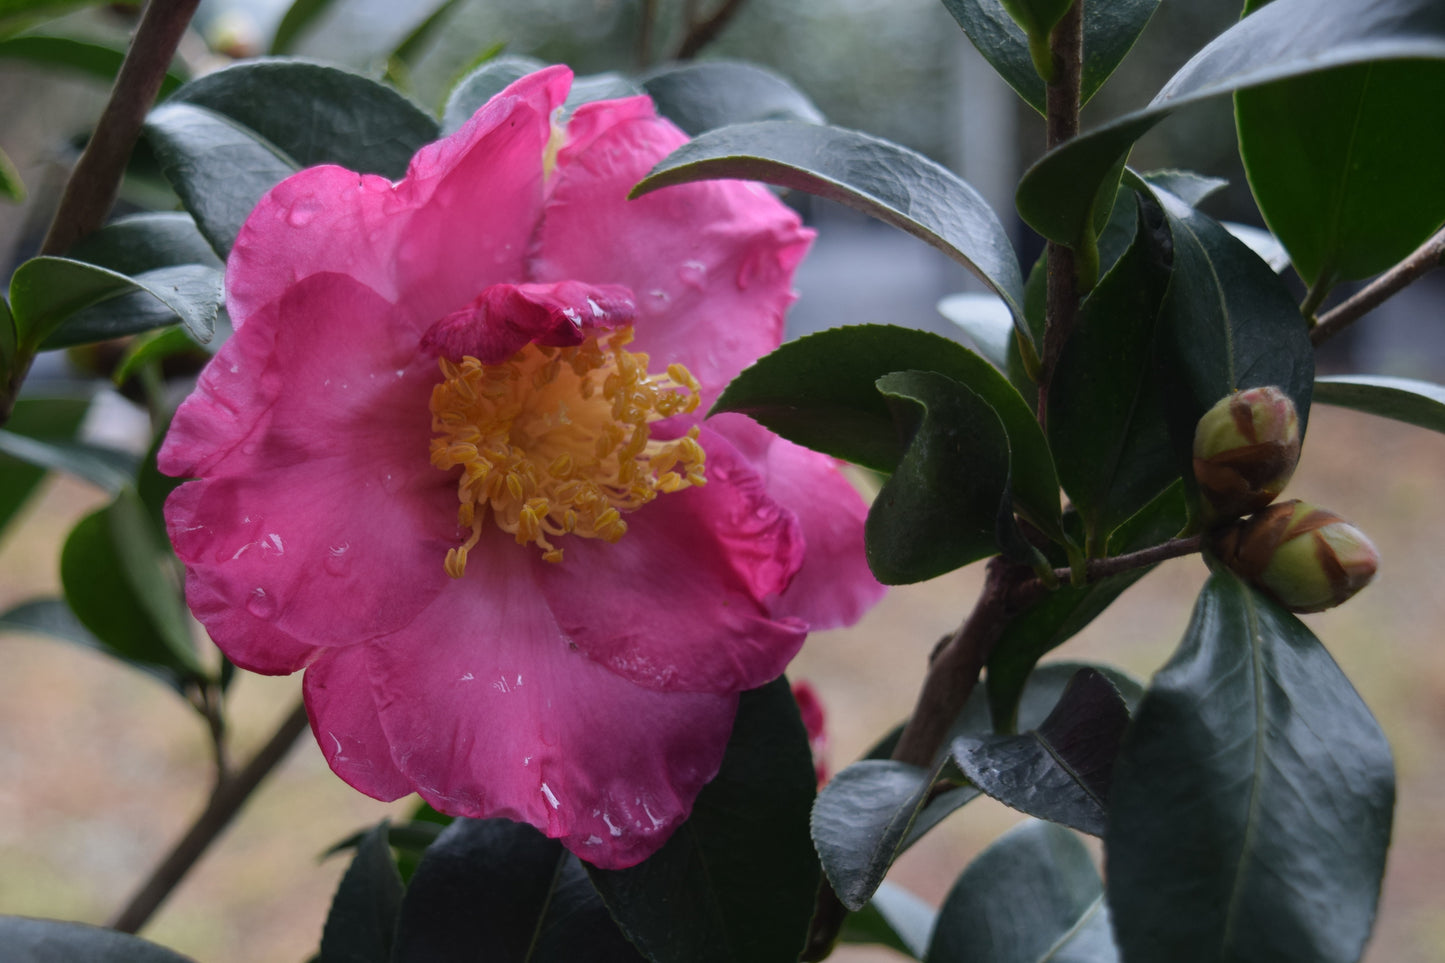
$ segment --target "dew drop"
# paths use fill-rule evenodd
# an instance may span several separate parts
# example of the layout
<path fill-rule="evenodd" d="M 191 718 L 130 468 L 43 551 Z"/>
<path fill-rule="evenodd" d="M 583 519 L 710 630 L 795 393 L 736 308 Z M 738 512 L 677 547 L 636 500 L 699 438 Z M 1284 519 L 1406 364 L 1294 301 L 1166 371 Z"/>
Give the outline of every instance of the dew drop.
<path fill-rule="evenodd" d="M 387 494 L 393 494 L 397 492 L 401 486 L 401 480 L 394 473 L 386 473 L 380 480 L 381 487 Z"/>
<path fill-rule="evenodd" d="M 323 562 L 323 568 L 328 574 L 339 577 L 348 574 L 351 566 L 351 558 L 348 553 L 350 546 L 348 542 L 329 547 L 327 556 Z"/>
<path fill-rule="evenodd" d="M 705 287 L 706 271 L 706 264 L 696 260 L 689 260 L 680 267 L 678 273 L 680 280 L 688 286 L 701 291 Z"/>
<path fill-rule="evenodd" d="M 301 228 L 309 224 L 313 219 L 315 215 L 315 209 L 309 206 L 296 206 L 287 215 L 287 221 L 292 227 Z"/>
<path fill-rule="evenodd" d="M 262 587 L 256 587 L 247 598 L 246 608 L 254 617 L 268 621 L 275 613 L 275 602 Z"/>

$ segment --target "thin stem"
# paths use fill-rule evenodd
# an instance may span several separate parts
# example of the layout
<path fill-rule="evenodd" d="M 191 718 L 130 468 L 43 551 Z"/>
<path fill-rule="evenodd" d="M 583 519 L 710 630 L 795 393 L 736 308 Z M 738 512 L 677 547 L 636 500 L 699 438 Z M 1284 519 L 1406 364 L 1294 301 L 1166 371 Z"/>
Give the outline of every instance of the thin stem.
<path fill-rule="evenodd" d="M 1415 251 L 1354 295 L 1319 317 L 1318 323 L 1310 332 L 1312 344 L 1319 345 L 1424 275 L 1445 264 L 1445 228 L 1431 237 Z"/>
<path fill-rule="evenodd" d="M 1053 62 L 1053 81 L 1046 86 L 1046 146 L 1051 150 L 1076 136 L 1079 130 L 1079 120 L 1082 50 L 1082 0 L 1076 0 L 1049 36 Z M 1046 424 L 1049 387 L 1062 350 L 1075 325 L 1079 298 L 1075 252 L 1069 246 L 1051 241 L 1047 246 L 1046 303 L 1046 323 L 1041 355 L 1037 415 L 1041 425 Z"/>
<path fill-rule="evenodd" d="M 692 58 L 718 35 L 727 24 L 741 9 L 746 0 L 724 0 L 714 13 L 700 21 L 687 23 L 687 32 L 672 59 L 687 60 Z"/>
<path fill-rule="evenodd" d="M 1031 576 L 1029 570 L 995 557 L 988 565 L 983 590 L 972 612 L 954 633 L 945 639 L 935 651 L 913 712 L 905 725 L 892 755 L 893 759 L 924 767 L 929 767 L 950 726 L 971 695 L 991 651 L 1007 624 L 1016 591 Z"/>
<path fill-rule="evenodd" d="M 282 760 L 308 724 L 304 704 L 298 704 L 284 720 L 270 739 L 240 771 L 217 786 L 204 810 L 127 904 L 108 925 L 122 932 L 135 933 L 144 925 L 228 824 L 259 784 Z"/>
<path fill-rule="evenodd" d="M 657 9 L 656 0 L 641 0 L 640 20 L 637 43 L 636 59 L 639 70 L 644 70 L 651 65 L 651 54 Z"/>
<path fill-rule="evenodd" d="M 1328 295 L 1334 284 L 1334 273 L 1328 271 L 1322 273 L 1309 288 L 1301 304 L 1300 309 L 1301 314 L 1308 319 L 1312 319 L 1316 311 Z"/>
<path fill-rule="evenodd" d="M 114 202 L 125 168 L 148 111 L 156 98 L 176 48 L 200 0 L 149 0 L 97 126 L 69 178 L 59 206 L 41 248 L 41 254 L 61 254 L 102 225 Z"/>

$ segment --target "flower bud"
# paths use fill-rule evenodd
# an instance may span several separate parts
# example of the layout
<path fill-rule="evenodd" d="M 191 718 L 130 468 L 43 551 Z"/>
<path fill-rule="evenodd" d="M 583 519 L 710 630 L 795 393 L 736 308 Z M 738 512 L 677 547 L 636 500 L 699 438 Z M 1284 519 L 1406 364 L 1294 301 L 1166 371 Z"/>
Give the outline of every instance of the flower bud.
<path fill-rule="evenodd" d="M 1295 499 L 1271 506 L 1216 533 L 1211 547 L 1227 567 L 1267 592 L 1292 612 L 1320 612 L 1346 601 L 1371 581 L 1378 567 L 1379 553 L 1367 536 L 1332 512 Z"/>
<path fill-rule="evenodd" d="M 1275 386 L 1242 390 L 1220 400 L 1198 421 L 1193 446 L 1193 468 L 1201 491 L 1214 518 L 1229 519 L 1257 511 L 1272 502 L 1286 486 L 1298 462 L 1301 441 L 1298 415 L 1292 400 Z"/>

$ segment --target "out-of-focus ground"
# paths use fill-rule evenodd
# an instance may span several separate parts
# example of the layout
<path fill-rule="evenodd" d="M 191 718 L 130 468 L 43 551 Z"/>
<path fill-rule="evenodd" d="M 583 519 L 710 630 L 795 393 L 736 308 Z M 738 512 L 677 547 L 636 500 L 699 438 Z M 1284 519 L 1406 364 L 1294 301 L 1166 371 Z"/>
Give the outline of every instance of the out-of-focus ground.
<path fill-rule="evenodd" d="M 209 767 L 205 736 L 194 714 L 158 684 L 63 643 L 6 635 L 0 646 L 0 912 L 102 922 L 125 898 L 203 802 Z M 1341 610 L 1307 617 L 1380 720 L 1395 750 L 1399 780 L 1395 835 L 1376 934 L 1367 959 L 1375 963 L 1433 963 L 1445 958 L 1445 651 L 1436 635 L 1445 615 L 1440 542 L 1445 529 L 1436 506 L 1445 472 L 1445 437 L 1341 410 L 1315 407 L 1304 462 L 1289 492 L 1331 507 L 1362 526 L 1377 542 L 1385 559 L 1378 582 Z M 334 841 L 405 807 L 367 800 L 332 776 L 308 735 L 144 932 L 206 963 L 303 960 L 313 951 L 344 860 L 318 861 L 318 854 Z M 790 674 L 812 681 L 829 708 L 833 767 L 842 767 L 909 710 L 929 649 L 969 607 L 980 580 L 977 566 L 918 586 L 897 589 L 858 627 L 813 636 Z M 1056 656 L 1108 661 L 1145 679 L 1167 659 L 1185 625 L 1205 568 L 1197 558 L 1167 562 Z M 86 491 L 65 482 L 50 485 L 0 551 L 0 606 L 55 589 L 58 549 L 70 522 L 89 504 Z M 903 857 L 890 878 L 937 905 L 970 857 L 1018 818 L 987 799 L 968 805 Z M 244 676 L 232 690 L 240 753 L 264 739 L 298 694 L 298 680 Z M 844 948 L 833 957 L 845 963 L 881 963 L 898 957 L 885 950 Z"/>

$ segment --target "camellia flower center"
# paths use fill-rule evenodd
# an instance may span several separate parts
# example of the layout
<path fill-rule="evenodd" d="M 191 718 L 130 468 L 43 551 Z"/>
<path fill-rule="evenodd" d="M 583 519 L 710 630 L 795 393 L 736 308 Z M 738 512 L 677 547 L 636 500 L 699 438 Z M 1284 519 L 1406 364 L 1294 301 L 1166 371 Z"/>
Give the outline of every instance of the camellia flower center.
<path fill-rule="evenodd" d="M 652 440 L 651 423 L 697 409 L 700 399 L 698 381 L 681 364 L 669 364 L 664 375 L 648 373 L 649 356 L 624 350 L 634 337 L 630 326 L 591 333 L 577 346 L 557 347 L 528 344 L 503 363 L 488 365 L 469 355 L 457 362 L 441 357 L 442 381 L 433 388 L 431 463 L 442 471 L 460 467 L 458 522 L 472 533 L 464 544 L 448 551 L 443 567 L 453 579 L 464 574 L 469 551 L 478 543 L 487 517 L 521 544 L 535 544 L 548 562 L 562 562 L 563 550 L 552 541 L 563 534 L 616 542 L 628 531 L 625 516 L 663 494 L 705 484 L 704 457 L 696 425 L 676 440 Z"/>

